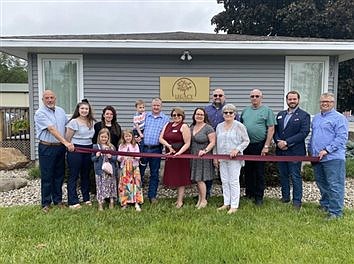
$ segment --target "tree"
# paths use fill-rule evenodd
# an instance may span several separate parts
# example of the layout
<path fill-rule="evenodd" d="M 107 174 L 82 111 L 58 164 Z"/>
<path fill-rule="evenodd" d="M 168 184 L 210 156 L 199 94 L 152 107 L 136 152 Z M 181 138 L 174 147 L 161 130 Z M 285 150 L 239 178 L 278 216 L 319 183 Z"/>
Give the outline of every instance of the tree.
<path fill-rule="evenodd" d="M 0 53 L 0 83 L 28 83 L 27 68 L 27 62 L 21 59 L 8 55 L 4 53 Z"/>
<path fill-rule="evenodd" d="M 225 10 L 212 18 L 211 22 L 215 27 L 215 32 L 223 31 L 229 34 L 244 34 L 251 35 L 274 36 L 309 37 L 341 39 L 354 39 L 354 0 L 246 0 L 224 0 L 224 6 Z M 354 105 L 350 99 L 353 99 L 354 93 L 354 59 L 340 64 L 339 79 L 339 84 L 338 109 L 342 111 L 350 109 L 354 110 Z"/>

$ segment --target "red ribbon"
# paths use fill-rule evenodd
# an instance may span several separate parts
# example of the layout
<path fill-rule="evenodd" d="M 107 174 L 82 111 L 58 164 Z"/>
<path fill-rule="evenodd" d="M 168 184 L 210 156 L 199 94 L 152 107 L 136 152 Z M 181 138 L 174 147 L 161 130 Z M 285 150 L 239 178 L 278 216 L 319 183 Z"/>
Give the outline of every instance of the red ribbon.
<path fill-rule="evenodd" d="M 235 157 L 231 158 L 230 155 L 222 154 L 216 154 L 214 155 L 208 154 L 201 156 L 190 154 L 185 154 L 174 156 L 175 155 L 152 153 L 125 152 L 109 150 L 90 149 L 89 148 L 75 147 L 75 152 L 82 153 L 93 153 L 100 152 L 106 154 L 116 155 L 137 157 L 152 158 L 163 158 L 168 159 L 175 158 L 179 159 L 183 158 L 192 159 L 212 159 L 235 160 L 259 161 L 280 162 L 295 162 L 300 161 L 319 162 L 319 157 L 301 156 L 286 156 L 264 155 L 266 156 L 258 155 L 239 155 Z"/>

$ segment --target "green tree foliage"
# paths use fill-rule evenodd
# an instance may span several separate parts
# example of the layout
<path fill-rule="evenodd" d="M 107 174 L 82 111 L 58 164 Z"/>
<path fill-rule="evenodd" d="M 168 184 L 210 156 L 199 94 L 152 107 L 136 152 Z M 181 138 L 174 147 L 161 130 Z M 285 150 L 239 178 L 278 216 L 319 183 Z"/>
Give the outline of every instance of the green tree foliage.
<path fill-rule="evenodd" d="M 0 53 L 0 83 L 27 83 L 28 79 L 27 74 L 27 65 L 26 61 L 20 59 L 13 56 L 8 55 L 4 53 Z"/>
<path fill-rule="evenodd" d="M 225 32 L 229 34 L 239 34 L 269 36 L 313 37 L 321 38 L 344 39 L 354 39 L 354 0 L 246 0 L 224 0 L 224 11 L 216 15 L 212 18 L 211 22 L 215 27 L 215 32 Z M 349 110 L 354 110 L 353 98 L 354 94 L 354 59 L 340 64 L 339 79 L 339 85 L 338 108 L 340 111 Z"/>

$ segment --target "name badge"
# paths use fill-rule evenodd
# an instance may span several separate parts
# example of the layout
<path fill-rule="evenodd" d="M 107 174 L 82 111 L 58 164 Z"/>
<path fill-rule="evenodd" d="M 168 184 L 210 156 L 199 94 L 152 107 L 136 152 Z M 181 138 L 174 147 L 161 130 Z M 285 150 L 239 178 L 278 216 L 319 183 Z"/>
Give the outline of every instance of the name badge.
<path fill-rule="evenodd" d="M 174 133 L 178 132 L 178 130 L 172 130 L 173 134 Z"/>

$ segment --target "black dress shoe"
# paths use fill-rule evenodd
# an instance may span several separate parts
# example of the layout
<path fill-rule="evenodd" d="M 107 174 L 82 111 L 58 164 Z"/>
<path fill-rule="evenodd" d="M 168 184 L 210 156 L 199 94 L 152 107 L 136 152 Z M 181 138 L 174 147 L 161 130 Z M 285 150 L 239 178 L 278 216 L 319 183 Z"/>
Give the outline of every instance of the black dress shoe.
<path fill-rule="evenodd" d="M 302 205 L 297 203 L 295 203 L 294 205 L 293 203 L 293 208 L 297 211 L 299 211 L 300 210 Z"/>
<path fill-rule="evenodd" d="M 255 203 L 256 206 L 262 206 L 263 204 L 263 199 L 256 199 L 254 203 Z"/>

